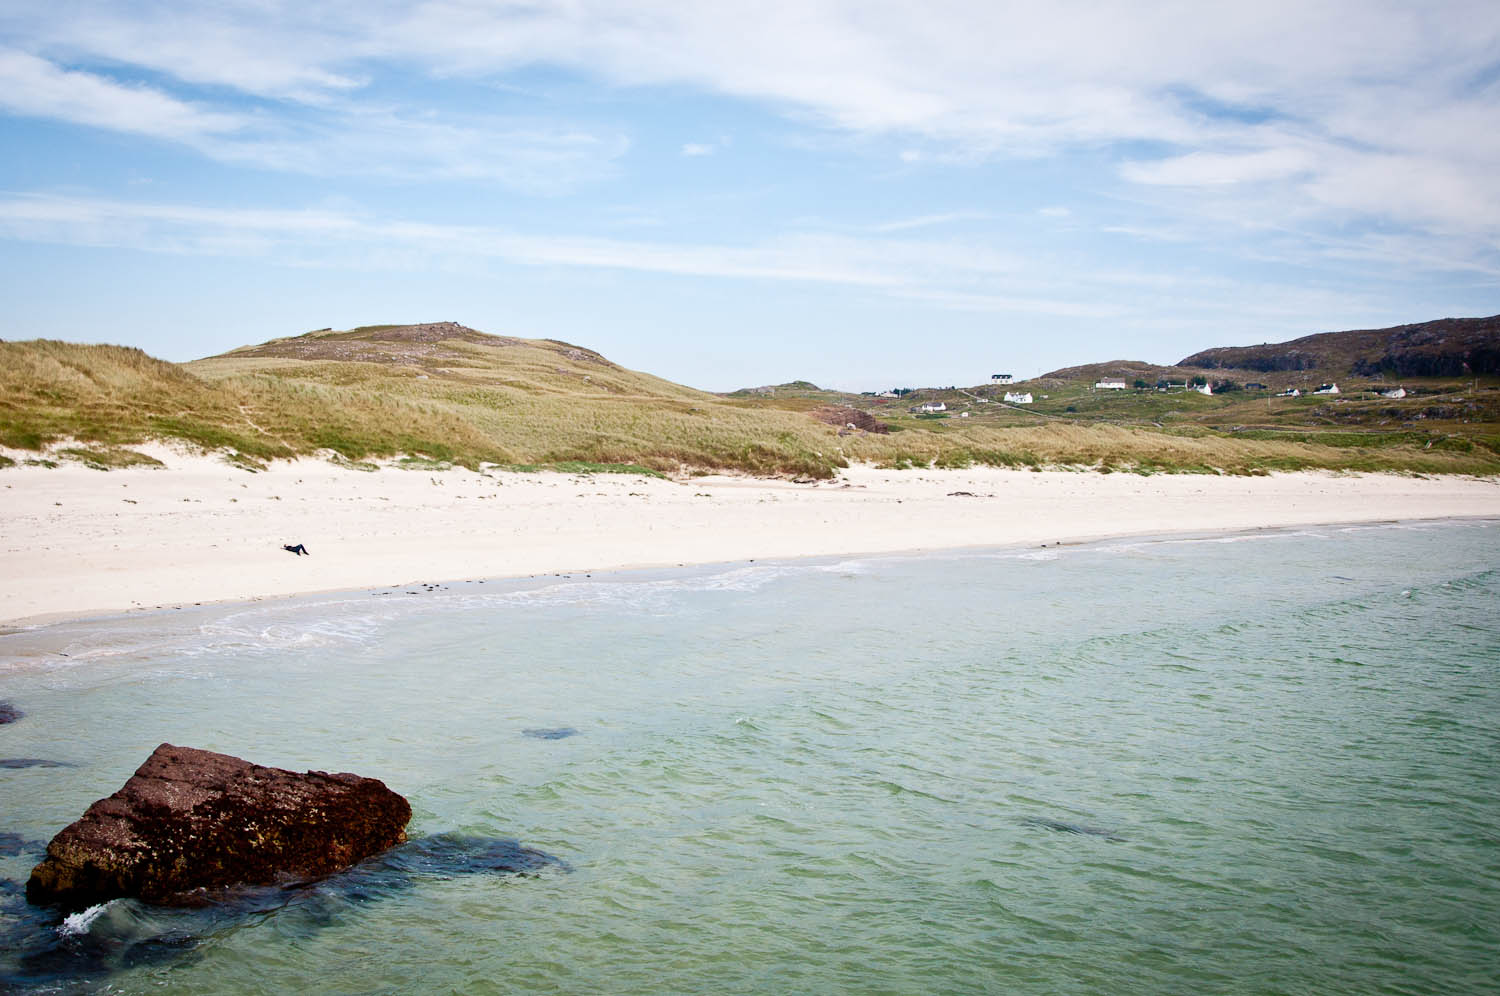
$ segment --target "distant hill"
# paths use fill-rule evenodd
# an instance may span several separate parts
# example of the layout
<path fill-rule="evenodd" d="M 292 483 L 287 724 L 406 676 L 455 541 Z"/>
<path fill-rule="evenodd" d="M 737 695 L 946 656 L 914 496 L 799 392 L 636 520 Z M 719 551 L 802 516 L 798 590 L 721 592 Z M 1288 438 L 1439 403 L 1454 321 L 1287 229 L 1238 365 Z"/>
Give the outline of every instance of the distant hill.
<path fill-rule="evenodd" d="M 727 394 L 731 397 L 744 396 L 773 396 L 779 394 L 794 394 L 821 393 L 825 390 L 810 381 L 802 380 L 797 380 L 777 385 L 766 385 L 757 387 L 741 388 Z"/>
<path fill-rule="evenodd" d="M 1500 471 L 1500 383 L 1442 384 L 1431 378 L 1398 400 L 1353 388 L 1340 397 L 1277 397 L 1247 382 L 1271 376 L 1224 377 L 1223 391 L 1093 390 L 1099 377 L 1181 381 L 1191 370 L 1122 360 L 1054 371 L 1025 402 L 1007 402 L 1000 386 L 918 388 L 897 399 L 824 390 L 805 380 L 717 396 L 617 365 L 591 349 L 556 340 L 491 335 L 451 322 L 314 330 L 183 364 L 168 363 L 131 348 L 41 340 L 0 344 L 0 468 L 70 460 L 101 468 L 153 462 L 131 446 L 149 440 L 175 440 L 201 448 L 249 471 L 275 459 L 313 456 L 368 470 L 380 459 L 417 470 L 457 463 L 468 467 L 694 474 L 712 470 L 825 479 L 851 460 L 896 467 L 1093 467 L 1104 470 L 1252 473 L 1309 468 L 1494 474 Z M 1303 353 L 1336 377 L 1357 362 L 1372 370 L 1493 370 L 1495 319 L 1440 322 L 1391 330 L 1309 338 L 1281 347 L 1259 347 L 1273 364 L 1278 351 Z M 1250 362 L 1232 350 L 1203 353 L 1204 362 Z M 911 412 L 918 402 L 943 403 L 939 412 Z"/>
<path fill-rule="evenodd" d="M 796 412 L 754 409 L 612 363 L 595 351 L 564 342 L 490 335 L 450 322 L 321 330 L 270 341 L 184 364 L 163 362 L 135 349 L 48 341 L 0 342 L 0 445 L 31 451 L 68 438 L 94 444 L 87 458 L 102 465 L 133 459 L 123 448 L 148 439 L 175 439 L 220 452 L 247 470 L 273 459 L 324 453 L 352 462 L 405 457 L 471 466 L 632 466 L 666 472 L 721 470 L 827 477 L 838 459 L 827 445 L 833 430 Z"/>
<path fill-rule="evenodd" d="M 1317 334 L 1282 343 L 1207 349 L 1180 360 L 1178 367 L 1264 372 L 1315 371 L 1324 378 L 1372 377 L 1458 377 L 1500 374 L 1500 315 L 1486 318 L 1449 318 L 1376 330 L 1357 330 Z"/>
<path fill-rule="evenodd" d="M 1143 361 L 1116 360 L 1104 362 L 1087 364 L 1058 369 L 1041 375 L 1036 380 L 1057 382 L 1086 381 L 1093 382 L 1105 378 L 1126 380 L 1127 384 L 1138 378 L 1154 384 L 1157 379 L 1171 375 L 1182 376 L 1176 368 L 1151 364 Z"/>

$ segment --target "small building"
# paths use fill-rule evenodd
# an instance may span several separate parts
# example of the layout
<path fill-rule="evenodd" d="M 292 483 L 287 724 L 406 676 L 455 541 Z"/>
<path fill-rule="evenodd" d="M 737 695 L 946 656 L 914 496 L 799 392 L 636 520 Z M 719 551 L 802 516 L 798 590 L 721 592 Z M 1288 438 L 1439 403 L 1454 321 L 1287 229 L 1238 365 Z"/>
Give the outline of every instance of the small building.
<path fill-rule="evenodd" d="M 1251 382 L 1244 385 L 1246 390 L 1266 390 L 1267 388 L 1266 384 L 1255 382 Z"/>
<path fill-rule="evenodd" d="M 1193 389 L 1199 393 L 1211 396 L 1213 393 L 1212 384 L 1206 381 L 1202 385 L 1194 385 Z"/>
<path fill-rule="evenodd" d="M 1004 402 L 1012 404 L 1030 404 L 1034 401 L 1032 394 L 1028 392 L 1006 392 L 1004 396 Z"/>
<path fill-rule="evenodd" d="M 1127 389 L 1126 381 L 1109 379 L 1099 381 L 1094 385 L 1095 389 L 1102 390 L 1123 390 Z"/>
<path fill-rule="evenodd" d="M 959 418 L 970 418 L 970 413 L 966 411 L 959 413 Z"/>
<path fill-rule="evenodd" d="M 1177 390 L 1185 390 L 1187 387 L 1187 381 L 1178 382 L 1167 379 L 1159 379 L 1156 384 L 1156 389 L 1163 392 Z"/>
<path fill-rule="evenodd" d="M 1285 397 L 1299 397 L 1301 394 L 1300 390 L 1294 387 L 1290 387 L 1280 393 L 1278 396 Z"/>
<path fill-rule="evenodd" d="M 941 402 L 929 402 L 913 408 L 910 410 L 915 413 L 936 413 L 948 411 L 945 403 Z"/>
<path fill-rule="evenodd" d="M 884 391 L 874 395 L 879 398 L 890 399 L 898 398 L 898 395 L 893 391 Z"/>
<path fill-rule="evenodd" d="M 1381 397 L 1389 399 L 1401 399 L 1406 397 L 1407 393 L 1403 387 L 1397 387 L 1397 388 L 1378 392 Z"/>
<path fill-rule="evenodd" d="M 1008 385 L 1014 383 L 1013 374 L 1003 373 L 992 374 L 991 380 L 996 383 L 1002 385 Z"/>
<path fill-rule="evenodd" d="M 1327 383 L 1320 386 L 1312 392 L 1316 395 L 1338 395 L 1340 391 L 1336 383 Z"/>

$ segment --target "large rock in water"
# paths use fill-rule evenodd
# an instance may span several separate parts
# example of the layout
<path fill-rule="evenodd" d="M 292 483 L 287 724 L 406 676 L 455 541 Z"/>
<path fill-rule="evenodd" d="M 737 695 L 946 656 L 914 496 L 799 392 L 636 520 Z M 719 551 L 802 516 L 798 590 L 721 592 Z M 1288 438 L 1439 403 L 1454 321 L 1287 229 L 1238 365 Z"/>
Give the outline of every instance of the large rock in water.
<path fill-rule="evenodd" d="M 351 774 L 299 773 L 256 765 L 228 755 L 162 743 L 118 792 L 93 804 L 80 819 L 60 832 L 48 845 L 46 858 L 33 870 L 26 888 L 28 901 L 77 909 L 116 897 L 133 897 L 161 905 L 189 905 L 209 901 L 213 892 L 237 885 L 269 885 L 326 876 L 403 841 L 411 805 L 380 781 Z"/>

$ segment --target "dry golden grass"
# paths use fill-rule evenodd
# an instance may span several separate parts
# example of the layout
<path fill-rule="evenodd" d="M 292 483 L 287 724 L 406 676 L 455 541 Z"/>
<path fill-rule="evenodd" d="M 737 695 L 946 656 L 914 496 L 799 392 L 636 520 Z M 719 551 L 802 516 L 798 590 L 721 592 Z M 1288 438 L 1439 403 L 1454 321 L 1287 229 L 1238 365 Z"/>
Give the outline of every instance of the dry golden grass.
<path fill-rule="evenodd" d="M 832 429 L 794 413 L 751 411 L 698 391 L 616 366 L 576 347 L 531 340 L 506 340 L 503 346 L 446 342 L 442 351 L 396 363 L 256 355 L 251 350 L 177 366 L 127 348 L 50 342 L 0 343 L 0 444 L 35 450 L 64 438 L 119 446 L 154 438 L 178 438 L 209 449 L 225 449 L 243 463 L 330 450 L 351 461 L 412 455 L 476 467 L 482 463 L 544 465 L 569 462 L 642 465 L 667 473 L 735 469 L 753 473 L 829 476 Z"/>
<path fill-rule="evenodd" d="M 1054 422 L 1038 426 L 1011 428 L 971 428 L 940 432 L 907 431 L 888 437 L 863 437 L 842 448 L 848 458 L 886 466 L 966 466 L 972 464 L 1024 467 L 1087 467 L 1105 471 L 1250 474 L 1311 469 L 1378 472 L 1490 474 L 1500 473 L 1500 455 L 1464 440 L 1453 440 L 1450 449 L 1391 440 L 1384 445 L 1335 445 L 1313 442 L 1238 438 L 1232 434 L 1204 430 L 1188 433 L 1109 425 Z"/>
<path fill-rule="evenodd" d="M 407 456 L 463 465 L 639 465 L 663 472 L 738 471 L 762 475 L 826 477 L 851 460 L 888 466 L 1072 466 L 1116 471 L 1256 473 L 1313 468 L 1491 474 L 1500 472 L 1500 456 L 1484 445 L 1460 441 L 1446 448 L 1396 440 L 1373 446 L 1247 438 L 1206 430 L 1187 434 L 1099 424 L 1054 423 L 1012 428 L 923 422 L 889 436 L 842 434 L 799 411 L 733 401 L 616 366 L 591 351 L 560 342 L 487 337 L 458 326 L 412 326 L 309 334 L 182 365 L 157 360 L 136 349 L 42 341 L 0 344 L 0 444 L 34 450 L 67 438 L 89 443 L 97 466 L 124 461 L 119 447 L 153 438 L 177 439 L 226 454 L 236 464 L 252 468 L 266 460 L 329 451 L 350 462 Z"/>

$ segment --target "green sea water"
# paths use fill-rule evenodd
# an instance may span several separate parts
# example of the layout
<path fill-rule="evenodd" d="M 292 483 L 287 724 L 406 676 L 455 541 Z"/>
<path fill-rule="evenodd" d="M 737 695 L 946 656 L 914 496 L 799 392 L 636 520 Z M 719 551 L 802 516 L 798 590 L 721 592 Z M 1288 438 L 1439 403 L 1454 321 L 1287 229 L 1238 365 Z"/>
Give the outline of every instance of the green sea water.
<path fill-rule="evenodd" d="M 0 697 L 26 714 L 0 730 L 0 757 L 68 764 L 0 769 L 0 988 L 21 992 L 206 993 L 1471 993 L 1494 991 L 1500 974 L 1500 522 L 1458 522 L 1126 541 L 1079 547 L 767 564 L 390 589 L 72 624 L 0 638 Z M 208 911 L 165 911 L 120 900 L 69 926 L 16 894 L 46 840 L 125 779 L 161 741 L 207 748 L 286 768 L 347 770 L 381 778 L 412 801 L 414 839 L 516 842 L 556 859 L 521 875 L 442 861 L 367 869 L 306 889 Z"/>

